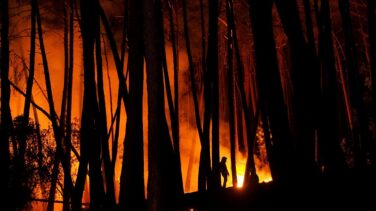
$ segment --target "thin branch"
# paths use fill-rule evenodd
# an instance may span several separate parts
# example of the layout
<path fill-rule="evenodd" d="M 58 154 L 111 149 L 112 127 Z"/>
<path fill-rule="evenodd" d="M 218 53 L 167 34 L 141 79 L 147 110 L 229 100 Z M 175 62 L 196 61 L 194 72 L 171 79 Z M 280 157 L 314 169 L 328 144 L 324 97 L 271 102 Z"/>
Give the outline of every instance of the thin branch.
<path fill-rule="evenodd" d="M 51 120 L 52 119 L 49 113 L 41 107 L 38 105 L 32 100 L 30 101 L 33 106 L 44 114 L 47 118 Z M 11 86 L 18 92 L 25 97 L 26 97 L 26 93 L 25 93 L 12 82 L 13 81 L 8 80 Z"/>

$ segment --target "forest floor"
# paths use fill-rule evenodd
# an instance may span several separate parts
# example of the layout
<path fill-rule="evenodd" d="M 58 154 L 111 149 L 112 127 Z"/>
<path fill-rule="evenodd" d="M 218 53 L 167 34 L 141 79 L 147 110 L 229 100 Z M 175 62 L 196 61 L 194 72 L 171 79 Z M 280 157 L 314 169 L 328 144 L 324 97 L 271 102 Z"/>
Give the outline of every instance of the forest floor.
<path fill-rule="evenodd" d="M 360 175 L 352 174 L 338 178 L 332 179 L 325 178 L 321 178 L 314 181 L 305 180 L 296 183 L 283 186 L 277 185 L 272 182 L 268 183 L 261 183 L 251 189 L 235 188 L 230 187 L 213 192 L 197 192 L 185 194 L 180 204 L 186 209 L 191 208 L 207 211 L 221 210 L 226 211 L 261 210 L 272 210 L 270 209 L 289 210 L 293 209 L 302 210 L 315 210 L 336 209 L 334 210 L 356 208 L 356 210 L 376 210 L 376 177 L 372 174 L 364 174 Z"/>

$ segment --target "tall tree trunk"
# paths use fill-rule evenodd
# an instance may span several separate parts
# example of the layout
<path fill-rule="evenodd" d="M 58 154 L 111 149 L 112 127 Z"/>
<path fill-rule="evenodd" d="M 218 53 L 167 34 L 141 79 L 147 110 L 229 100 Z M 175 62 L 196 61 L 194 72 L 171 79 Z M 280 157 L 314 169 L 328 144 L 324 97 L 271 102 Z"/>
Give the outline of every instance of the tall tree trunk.
<path fill-rule="evenodd" d="M 168 2 L 169 6 L 169 21 L 171 34 L 172 46 L 172 52 L 174 68 L 174 116 L 172 120 L 172 125 L 174 126 L 173 133 L 174 148 L 176 157 L 176 161 L 179 169 L 180 169 L 177 173 L 178 177 L 182 178 L 181 167 L 180 144 L 180 135 L 179 112 L 179 60 L 178 56 L 179 56 L 177 48 L 178 44 L 178 40 L 175 34 L 176 33 L 174 25 L 173 16 L 174 11 L 177 12 L 176 6 L 177 2 L 171 0 Z M 183 181 L 181 181 L 181 193 L 185 192 L 184 191 L 183 186 Z M 177 18 L 177 13 L 176 16 Z M 177 24 L 177 19 L 176 22 Z"/>
<path fill-rule="evenodd" d="M 334 176 L 340 174 L 344 169 L 346 164 L 345 163 L 344 158 L 339 145 L 339 127 L 337 107 L 338 107 L 338 90 L 335 64 L 334 59 L 332 35 L 329 0 L 321 0 L 321 7 L 319 13 L 319 52 L 321 61 L 321 81 L 322 86 L 321 89 L 321 103 L 320 124 L 318 132 L 319 140 L 319 147 L 321 151 L 322 158 L 322 162 L 328 175 Z"/>
<path fill-rule="evenodd" d="M 373 107 L 374 113 L 374 119 L 376 119 L 376 2 L 372 0 L 368 0 L 368 31 L 369 35 L 370 53 L 371 67 L 372 89 Z M 376 169 L 376 145 L 375 142 L 371 148 L 371 154 L 370 152 L 372 162 L 373 164 L 373 168 Z"/>
<path fill-rule="evenodd" d="M 211 182 L 212 188 L 217 189 L 221 187 L 220 181 L 221 181 L 219 169 L 220 150 L 219 129 L 219 78 L 218 55 L 218 0 L 209 0 L 209 28 L 208 43 L 207 66 L 208 76 L 211 81 L 211 89 L 210 89 L 212 104 L 211 102 L 212 112 L 212 167 Z M 204 130 L 205 132 L 209 132 L 209 130 Z"/>
<path fill-rule="evenodd" d="M 310 0 L 303 0 L 304 9 L 305 15 L 305 19 L 306 31 L 308 43 L 310 50 L 316 53 L 315 42 L 313 28 L 312 18 L 311 5 Z"/>
<path fill-rule="evenodd" d="M 168 211 L 177 210 L 177 198 L 179 195 L 179 181 L 182 178 L 176 178 L 177 166 L 174 160 L 174 153 L 170 138 L 164 110 L 164 100 L 163 80 L 161 48 L 162 38 L 160 32 L 162 26 L 160 20 L 160 12 L 161 6 L 159 1 L 153 1 L 143 0 L 144 27 L 144 40 L 146 64 L 147 78 L 148 104 L 148 167 L 149 171 L 148 182 L 148 190 L 149 210 L 155 211 L 160 210 L 164 210 Z"/>
<path fill-rule="evenodd" d="M 12 204 L 8 196 L 10 188 L 9 186 L 10 178 L 9 166 L 10 162 L 9 139 L 12 126 L 12 120 L 10 108 L 9 104 L 10 100 L 10 94 L 9 73 L 9 42 L 8 38 L 9 32 L 9 15 L 8 0 L 4 0 L 0 2 L 1 20 L 1 42 L 0 61 L 1 93 L 1 114 L 0 137 L 0 166 L 3 172 L 0 177 L 1 180 L 0 185 L 0 193 L 4 196 L 1 200 L 2 204 L 6 207 L 12 207 Z"/>
<path fill-rule="evenodd" d="M 366 164 L 366 149 L 369 142 L 370 138 L 368 134 L 368 119 L 365 106 L 363 100 L 363 85 L 358 66 L 358 58 L 357 53 L 355 47 L 352 25 L 350 10 L 350 5 L 349 0 L 338 0 L 339 6 L 342 21 L 342 25 L 344 30 L 345 40 L 346 68 L 348 73 L 349 91 L 351 108 L 352 106 L 356 120 L 357 118 L 359 121 L 353 123 L 352 127 L 354 146 L 354 151 L 355 167 L 360 170 L 365 168 Z"/>
<path fill-rule="evenodd" d="M 297 129 L 296 152 L 299 159 L 296 159 L 299 172 L 305 175 L 304 177 L 298 177 L 297 179 L 312 175 L 312 173 L 315 169 L 314 151 L 315 131 L 316 125 L 315 125 L 317 113 L 317 105 L 320 88 L 319 73 L 319 67 L 315 55 L 314 49 L 310 48 L 306 42 L 304 37 L 304 33 L 300 22 L 299 13 L 295 0 L 290 0 L 286 1 L 280 0 L 276 0 L 276 5 L 282 21 L 285 33 L 286 33 L 289 39 L 289 44 L 291 51 L 291 71 L 293 86 L 293 98 L 296 123 L 295 128 Z"/>
<path fill-rule="evenodd" d="M 98 95 L 99 115 L 99 133 L 101 141 L 101 149 L 104 168 L 106 189 L 106 207 L 109 209 L 113 209 L 115 206 L 115 202 L 114 177 L 111 165 L 110 155 L 107 134 L 107 121 L 104 89 L 103 78 L 102 52 L 101 43 L 101 35 L 100 24 L 96 30 L 95 49 L 97 77 L 97 87 Z"/>
<path fill-rule="evenodd" d="M 101 19 L 109 41 L 111 50 L 112 52 L 119 81 L 119 85 L 121 90 L 122 97 L 126 112 L 128 108 L 127 96 L 129 95 L 126 84 L 126 80 L 123 73 L 124 62 L 122 62 L 122 59 L 118 52 L 116 42 L 112 32 L 110 26 L 109 22 L 102 7 L 99 5 L 98 11 Z"/>
<path fill-rule="evenodd" d="M 104 205 L 104 191 L 101 167 L 101 143 L 100 130 L 101 126 L 99 109 L 97 97 L 97 89 L 95 79 L 94 45 L 96 38 L 98 37 L 97 32 L 99 25 L 99 2 L 97 1 L 93 2 L 88 0 L 81 0 L 81 19 L 82 21 L 81 28 L 83 48 L 84 70 L 84 100 L 81 131 L 81 140 L 86 142 L 91 145 L 88 146 L 89 158 L 90 193 L 90 209 L 101 209 Z M 94 5 L 94 9 L 89 7 Z"/>
<path fill-rule="evenodd" d="M 195 118 L 196 125 L 198 132 L 200 140 L 201 146 L 199 167 L 198 178 L 198 190 L 202 191 L 206 190 L 207 186 L 207 181 L 209 174 L 211 170 L 210 163 L 210 148 L 208 136 L 204 136 L 203 127 L 202 129 L 200 114 L 199 105 L 195 80 L 194 66 L 193 61 L 190 43 L 187 8 L 186 0 L 182 0 L 183 8 L 183 19 L 184 25 L 185 43 L 187 51 L 189 66 L 190 77 L 192 94 L 194 106 Z M 205 55 L 205 44 L 204 35 L 202 35 L 202 51 L 204 52 L 202 58 L 205 58 L 204 53 Z M 205 105 L 205 112 L 207 112 L 207 108 Z M 201 11 L 203 6 L 201 3 Z M 202 16 L 202 22 L 203 20 L 203 13 Z M 206 69 L 205 65 L 203 70 Z"/>
<path fill-rule="evenodd" d="M 170 118 L 173 144 L 175 157 L 175 161 L 178 166 L 179 171 L 176 172 L 178 178 L 182 178 L 181 169 L 180 153 L 179 132 L 177 127 L 178 127 L 176 120 L 178 120 L 178 118 L 175 111 L 171 88 L 169 78 L 167 61 L 166 54 L 164 36 L 164 31 L 163 27 L 161 27 L 159 32 L 160 32 L 162 39 L 161 45 L 162 53 L 161 51 L 162 58 L 162 62 L 163 60 L 162 66 L 166 92 L 167 100 L 170 113 Z M 159 16 L 161 19 L 160 18 L 161 25 L 164 27 L 162 9 Z M 182 181 L 179 181 L 180 192 L 183 193 L 183 185 Z"/>
<path fill-rule="evenodd" d="M 53 165 L 51 178 L 49 194 L 47 208 L 48 211 L 53 211 L 54 209 L 55 202 L 56 188 L 59 172 L 59 159 L 57 153 L 55 153 Z"/>
<path fill-rule="evenodd" d="M 124 144 L 123 159 L 121 174 L 119 203 L 121 208 L 125 210 L 133 210 L 135 206 L 140 210 L 145 210 L 144 175 L 143 144 L 143 90 L 144 76 L 143 72 L 144 62 L 143 27 L 142 29 L 143 21 L 142 9 L 143 5 L 142 1 L 136 0 L 129 0 L 129 6 L 128 33 L 129 54 L 128 55 L 129 79 L 129 109 L 127 113 L 127 121 Z"/>
<path fill-rule="evenodd" d="M 67 150 L 67 158 L 70 162 L 71 140 L 72 127 L 71 125 L 72 103 L 72 98 L 73 78 L 74 56 L 74 11 L 74 1 L 70 0 L 69 3 L 69 54 L 68 52 L 69 58 L 68 74 L 67 95 L 67 105 L 66 122 L 66 133 L 65 137 Z M 67 195 L 73 193 L 68 193 L 67 188 L 64 188 L 65 194 L 65 198 L 64 196 L 66 206 L 70 201 L 66 199 Z M 64 181 L 64 187 L 67 187 L 68 185 L 69 178 L 65 176 Z M 69 206 L 67 207 L 70 207 L 70 203 Z"/>
<path fill-rule="evenodd" d="M 228 26 L 227 25 L 228 30 L 227 34 L 228 40 L 227 46 L 228 50 L 227 74 L 227 86 L 228 96 L 229 120 L 230 142 L 230 147 L 231 167 L 231 171 L 232 177 L 233 187 L 237 187 L 236 159 L 236 149 L 235 142 L 236 144 L 235 135 L 235 118 L 234 93 L 234 85 L 233 62 L 233 56 L 234 52 L 233 45 L 233 31 L 232 24 L 228 24 L 231 22 L 232 16 L 233 7 L 232 0 L 226 0 L 226 10 Z"/>
<path fill-rule="evenodd" d="M 26 143 L 27 139 L 26 130 L 28 126 L 29 122 L 30 107 L 30 103 L 32 95 L 32 91 L 34 79 L 35 59 L 35 48 L 36 28 L 35 13 L 35 9 L 31 8 L 31 14 L 30 18 L 31 22 L 30 48 L 30 55 L 29 60 L 30 58 L 29 72 L 27 80 L 26 97 L 25 96 L 24 108 L 23 112 L 22 129 L 23 133 L 19 135 L 21 135 L 19 150 L 19 155 L 20 161 L 19 165 L 21 172 L 18 172 L 21 174 L 23 171 L 25 163 L 25 159 Z"/>
<path fill-rule="evenodd" d="M 62 101 L 60 119 L 60 126 L 65 142 L 65 146 L 66 150 L 65 157 L 70 166 L 71 161 L 70 152 L 71 151 L 70 147 L 70 143 L 67 142 L 66 126 L 68 119 L 67 121 L 66 115 L 68 96 L 67 97 L 68 92 L 69 74 L 69 18 L 68 14 L 69 10 L 69 1 L 63 2 L 64 18 L 64 79 L 63 88 Z M 70 211 L 70 203 L 69 192 L 68 188 L 63 188 L 63 211 Z M 67 187 L 67 183 L 70 175 L 64 175 L 64 187 Z M 70 172 L 71 165 L 69 169 Z"/>
<path fill-rule="evenodd" d="M 15 167 L 14 165 L 15 173 L 14 178 L 15 184 L 21 184 L 20 186 L 16 185 L 14 188 L 20 187 L 22 188 L 25 181 L 24 181 L 26 177 L 25 172 L 26 168 L 25 159 L 25 155 L 26 151 L 28 134 L 26 132 L 29 125 L 30 107 L 32 94 L 32 90 L 34 78 L 35 50 L 35 36 L 36 32 L 35 15 L 35 10 L 36 9 L 32 8 L 30 17 L 31 23 L 30 48 L 30 61 L 29 76 L 27 79 L 27 83 L 26 94 L 24 103 L 24 107 L 22 119 L 20 127 L 21 131 L 19 135 L 20 136 L 19 141 L 18 154 L 15 154 Z"/>
<path fill-rule="evenodd" d="M 249 0 L 252 28 L 254 40 L 256 63 L 256 76 L 259 83 L 259 93 L 263 108 L 268 115 L 270 120 L 270 126 L 273 137 L 272 141 L 273 145 L 272 150 L 273 158 L 270 163 L 273 180 L 278 183 L 285 183 L 289 181 L 292 169 L 291 167 L 292 151 L 291 137 L 288 120 L 286 107 L 284 101 L 280 75 L 276 55 L 272 24 L 272 9 L 273 1 L 271 0 L 262 1 L 254 0 Z"/>
<path fill-rule="evenodd" d="M 249 174 L 255 176 L 257 175 L 254 158 L 254 146 L 258 121 L 258 116 L 254 114 L 252 107 L 252 102 L 249 107 L 247 104 L 246 94 L 244 84 L 244 69 L 243 64 L 241 60 L 240 50 L 237 35 L 236 27 L 234 18 L 235 18 L 233 10 L 233 3 L 234 2 L 230 1 L 232 10 L 230 10 L 230 19 L 228 24 L 231 26 L 233 34 L 233 41 L 236 59 L 236 71 L 235 73 L 237 81 L 239 92 L 237 95 L 237 100 L 240 105 L 236 108 L 240 111 L 238 111 L 238 135 L 239 149 L 240 151 L 245 150 L 245 145 L 240 139 L 243 135 L 242 129 L 243 125 L 242 120 L 242 112 L 244 115 L 246 129 L 248 149 L 248 153 L 244 175 L 244 179 L 243 186 L 246 187 L 250 181 L 248 180 L 250 179 Z M 251 124 L 253 120 L 255 125 L 252 128 Z"/>
<path fill-rule="evenodd" d="M 114 138 L 112 150 L 112 170 L 114 173 L 117 158 L 118 148 L 118 144 L 120 129 L 120 125 L 121 109 L 122 95 L 121 90 L 119 85 L 118 96 L 117 105 L 117 109 L 115 113 L 116 117 L 116 125 Z"/>
<path fill-rule="evenodd" d="M 65 152 L 63 148 L 62 141 L 63 136 L 61 128 L 59 126 L 56 112 L 54 102 L 52 89 L 49 69 L 46 52 L 44 44 L 43 35 L 42 25 L 39 8 L 38 1 L 36 0 L 32 0 L 32 6 L 35 10 L 37 25 L 38 26 L 37 30 L 39 41 L 42 58 L 43 67 L 45 79 L 46 88 L 47 92 L 48 102 L 50 113 L 52 126 L 55 138 L 56 146 L 57 158 L 62 164 L 64 174 L 67 180 L 66 187 L 71 193 L 73 189 L 73 184 L 72 179 L 70 175 L 70 165 L 69 161 L 65 159 Z"/>

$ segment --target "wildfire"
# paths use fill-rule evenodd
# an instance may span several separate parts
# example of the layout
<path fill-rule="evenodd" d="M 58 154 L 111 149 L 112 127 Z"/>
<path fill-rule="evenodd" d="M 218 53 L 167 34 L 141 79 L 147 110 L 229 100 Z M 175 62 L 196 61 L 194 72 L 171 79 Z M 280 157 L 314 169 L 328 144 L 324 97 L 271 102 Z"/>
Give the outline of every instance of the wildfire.
<path fill-rule="evenodd" d="M 244 176 L 243 175 L 239 175 L 238 173 L 237 177 L 237 181 L 238 179 L 237 184 L 237 188 L 242 188 L 243 186 L 244 180 Z"/>
<path fill-rule="evenodd" d="M 272 181 L 272 179 L 270 171 L 268 164 L 263 164 L 265 165 L 260 164 L 260 162 L 256 162 L 257 172 L 259 178 L 259 182 L 262 183 L 268 183 Z M 244 181 L 245 164 L 245 160 L 244 162 L 241 161 L 237 163 L 237 185 L 236 187 L 240 189 L 241 188 L 243 187 Z"/>

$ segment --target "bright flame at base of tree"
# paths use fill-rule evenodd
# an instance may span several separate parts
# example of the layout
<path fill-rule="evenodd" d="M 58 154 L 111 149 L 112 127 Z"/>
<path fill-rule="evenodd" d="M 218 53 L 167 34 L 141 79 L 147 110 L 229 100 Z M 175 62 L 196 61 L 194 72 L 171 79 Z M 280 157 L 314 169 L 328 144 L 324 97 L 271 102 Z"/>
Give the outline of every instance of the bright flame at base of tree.
<path fill-rule="evenodd" d="M 262 166 L 262 168 L 258 168 L 257 174 L 258 174 L 260 183 L 268 183 L 272 181 L 272 178 L 270 172 L 268 164 L 267 166 Z M 242 188 L 244 183 L 244 177 L 245 165 L 239 165 L 238 163 L 237 168 L 237 188 Z"/>
<path fill-rule="evenodd" d="M 244 176 L 242 175 L 237 175 L 237 181 L 238 179 L 237 184 L 237 188 L 242 188 L 243 186 L 244 180 Z"/>

